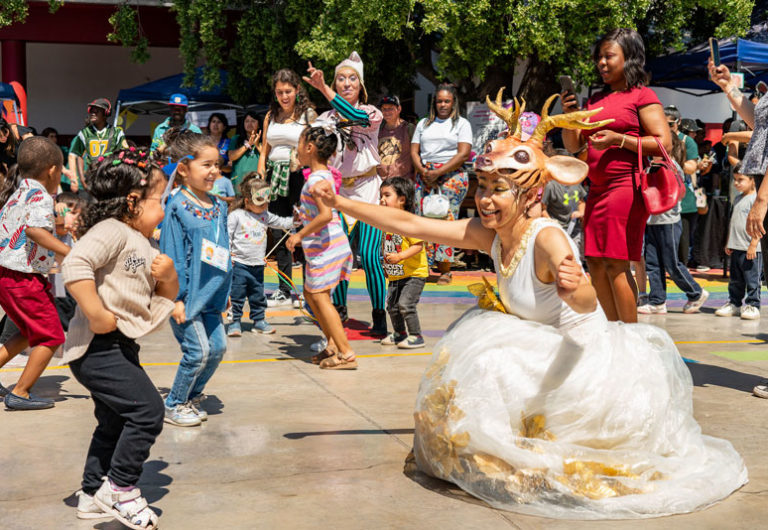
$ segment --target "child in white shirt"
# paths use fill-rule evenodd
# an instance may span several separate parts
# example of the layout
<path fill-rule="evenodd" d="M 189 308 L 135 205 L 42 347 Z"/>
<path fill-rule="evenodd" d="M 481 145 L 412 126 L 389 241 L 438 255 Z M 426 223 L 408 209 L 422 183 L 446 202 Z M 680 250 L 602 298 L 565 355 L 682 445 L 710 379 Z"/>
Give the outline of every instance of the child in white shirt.
<path fill-rule="evenodd" d="M 230 295 L 232 307 L 232 322 L 229 327 L 228 336 L 237 337 L 242 335 L 241 322 L 245 300 L 249 299 L 250 317 L 253 322 L 253 332 L 272 334 L 275 330 L 265 320 L 267 302 L 264 292 L 264 273 L 267 238 L 267 228 L 277 228 L 288 230 L 293 229 L 293 219 L 286 217 L 279 217 L 267 211 L 270 190 L 267 182 L 259 178 L 258 174 L 253 172 L 246 176 L 240 186 L 241 196 L 232 207 L 227 222 L 233 266 L 233 281 Z"/>

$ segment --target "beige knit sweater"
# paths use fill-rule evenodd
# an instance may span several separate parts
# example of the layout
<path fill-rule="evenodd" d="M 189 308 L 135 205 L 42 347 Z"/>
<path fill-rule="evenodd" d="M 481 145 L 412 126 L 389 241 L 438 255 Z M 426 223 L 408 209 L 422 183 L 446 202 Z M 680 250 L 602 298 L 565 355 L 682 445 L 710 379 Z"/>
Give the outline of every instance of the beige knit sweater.
<path fill-rule="evenodd" d="M 115 219 L 107 219 L 93 226 L 74 246 L 61 265 L 65 285 L 79 280 L 94 280 L 99 295 L 106 309 L 115 314 L 119 330 L 129 338 L 138 338 L 152 332 L 166 321 L 174 307 L 173 301 L 155 294 L 156 281 L 151 275 L 150 268 L 153 260 L 160 253 L 155 244 L 126 224 Z M 85 354 L 94 336 L 84 315 L 78 306 L 70 325 L 64 346 L 62 365 L 80 358 Z"/>

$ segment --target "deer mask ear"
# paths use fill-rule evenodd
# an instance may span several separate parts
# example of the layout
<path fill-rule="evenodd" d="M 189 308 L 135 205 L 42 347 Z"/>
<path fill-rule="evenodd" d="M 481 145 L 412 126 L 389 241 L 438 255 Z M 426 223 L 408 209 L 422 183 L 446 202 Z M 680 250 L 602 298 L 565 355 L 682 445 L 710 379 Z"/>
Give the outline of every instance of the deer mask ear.
<path fill-rule="evenodd" d="M 556 155 L 546 159 L 545 166 L 552 179 L 557 181 L 565 185 L 574 185 L 579 183 L 586 178 L 588 170 L 588 165 L 584 162 L 574 157 L 566 156 Z"/>

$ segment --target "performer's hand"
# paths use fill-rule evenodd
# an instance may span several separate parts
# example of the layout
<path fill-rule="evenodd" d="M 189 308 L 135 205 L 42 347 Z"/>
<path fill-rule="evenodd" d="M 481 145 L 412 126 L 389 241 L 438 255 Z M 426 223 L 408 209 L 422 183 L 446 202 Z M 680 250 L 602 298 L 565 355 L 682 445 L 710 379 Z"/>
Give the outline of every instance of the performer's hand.
<path fill-rule="evenodd" d="M 316 89 L 321 90 L 324 88 L 325 84 L 324 76 L 322 71 L 314 67 L 311 62 L 308 62 L 308 67 L 307 71 L 310 77 L 303 76 L 303 80 L 310 85 Z"/>
<path fill-rule="evenodd" d="M 557 272 L 556 280 L 558 295 L 562 298 L 570 297 L 579 286 L 583 278 L 583 272 L 580 263 L 574 259 L 574 256 L 569 254 L 563 260 L 558 267 Z"/>
<path fill-rule="evenodd" d="M 301 241 L 301 237 L 297 234 L 292 234 L 286 241 L 286 247 L 287 247 L 289 251 L 293 252 L 296 246 L 300 245 Z"/>
<path fill-rule="evenodd" d="M 729 256 L 732 254 L 732 250 L 726 246 L 724 250 L 725 254 Z"/>
<path fill-rule="evenodd" d="M 316 199 L 319 199 L 328 206 L 332 208 L 336 208 L 336 194 L 331 184 L 327 181 L 323 180 L 314 185 L 309 191 L 312 196 Z"/>
<path fill-rule="evenodd" d="M 174 308 L 171 314 L 171 316 L 178 325 L 182 324 L 186 321 L 185 310 L 185 306 L 184 302 L 180 301 L 176 301 Z"/>

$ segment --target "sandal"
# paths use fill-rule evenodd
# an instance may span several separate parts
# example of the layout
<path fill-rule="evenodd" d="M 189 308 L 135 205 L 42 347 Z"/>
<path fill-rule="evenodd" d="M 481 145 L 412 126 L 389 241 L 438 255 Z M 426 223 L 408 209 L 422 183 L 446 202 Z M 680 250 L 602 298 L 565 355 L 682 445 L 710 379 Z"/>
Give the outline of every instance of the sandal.
<path fill-rule="evenodd" d="M 436 283 L 439 285 L 443 286 L 450 285 L 452 282 L 452 274 L 451 272 L 447 272 L 441 274 Z"/>
<path fill-rule="evenodd" d="M 358 366 L 354 354 L 348 357 L 344 358 L 340 352 L 335 355 L 327 358 L 320 362 L 320 369 L 339 370 L 356 370 Z"/>
<path fill-rule="evenodd" d="M 324 359 L 332 357 L 336 354 L 332 351 L 326 348 L 317 354 L 311 357 L 311 362 L 314 364 L 320 364 Z"/>
<path fill-rule="evenodd" d="M 102 485 L 93 497 L 94 503 L 105 512 L 111 515 L 129 528 L 136 530 L 155 530 L 158 525 L 158 515 L 149 507 L 145 498 L 141 496 L 140 488 L 136 487 L 126 491 L 116 490 L 112 487 L 111 482 L 108 478 L 104 476 Z"/>

